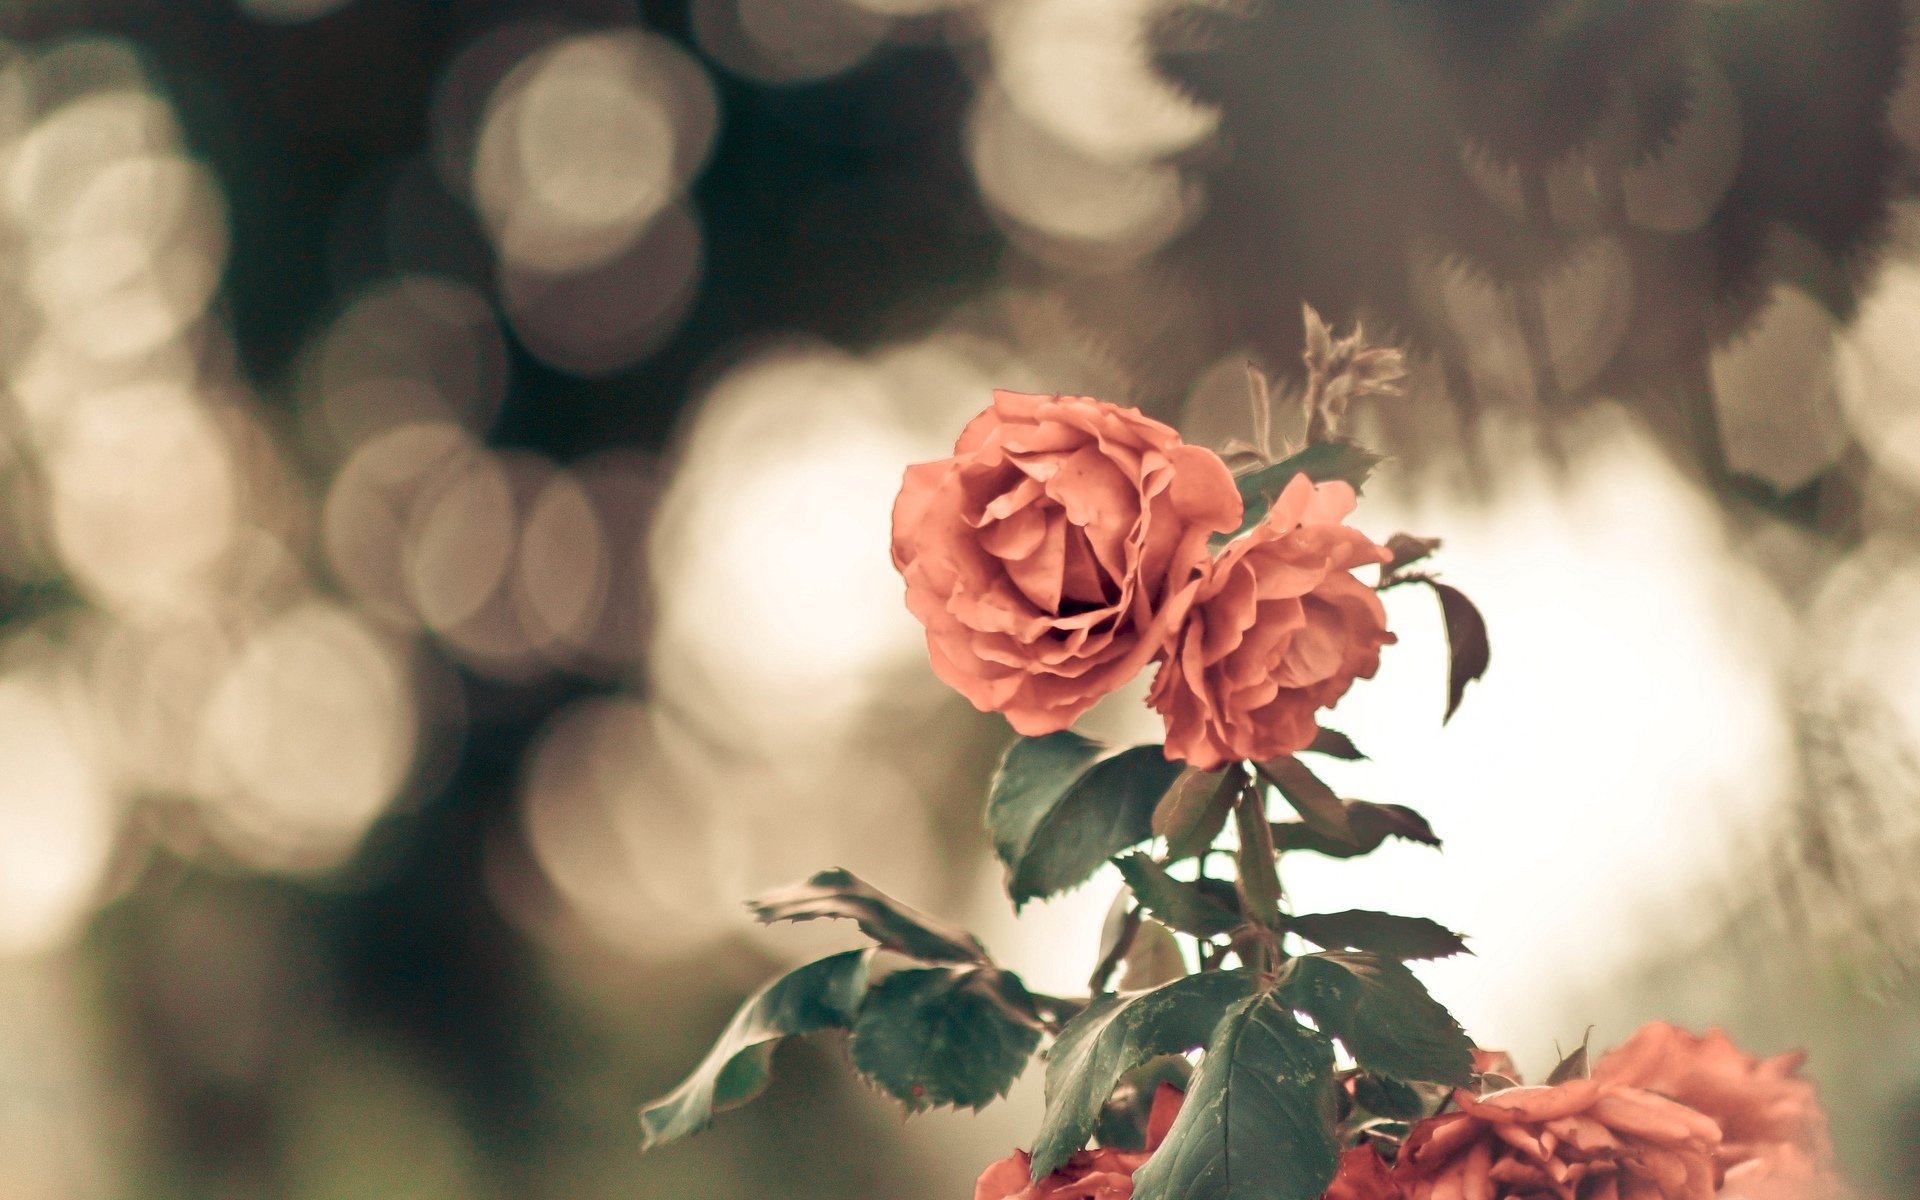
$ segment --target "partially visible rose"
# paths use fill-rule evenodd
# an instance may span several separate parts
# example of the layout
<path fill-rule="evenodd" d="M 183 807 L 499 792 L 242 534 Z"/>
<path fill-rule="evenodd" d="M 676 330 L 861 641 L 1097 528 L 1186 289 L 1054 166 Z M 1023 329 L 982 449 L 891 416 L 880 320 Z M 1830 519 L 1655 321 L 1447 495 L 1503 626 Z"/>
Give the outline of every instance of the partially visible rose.
<path fill-rule="evenodd" d="M 1149 1115 L 1146 1149 L 1138 1151 L 1104 1148 L 1075 1152 L 1061 1168 L 1037 1182 L 1031 1180 L 1031 1156 L 1022 1150 L 989 1166 L 976 1183 L 975 1200 L 1129 1200 L 1133 1192 L 1132 1176 L 1164 1139 L 1178 1112 L 1185 1095 L 1172 1085 L 1163 1083 L 1157 1088 Z"/>
<path fill-rule="evenodd" d="M 1185 1095 L 1170 1084 L 1159 1085 L 1149 1117 L 1146 1150 L 1136 1151 L 1108 1148 L 1078 1151 L 1058 1170 L 1037 1182 L 1030 1180 L 1031 1156 L 1022 1150 L 989 1166 L 977 1182 L 974 1200 L 1132 1200 L 1134 1174 L 1162 1143 L 1178 1112 Z M 1337 1175 L 1324 1195 L 1324 1200 L 1400 1200 L 1401 1193 L 1378 1154 L 1370 1147 L 1356 1147 L 1342 1154 Z"/>
<path fill-rule="evenodd" d="M 1550 1087 L 1515 1087 L 1477 1097 L 1463 1091 L 1454 1094 L 1459 1110 L 1420 1122 L 1402 1148 L 1392 1174 L 1407 1200 L 1703 1200 L 1716 1197 L 1718 1128 L 1710 1118 L 1674 1101 L 1637 1088 L 1584 1078 Z"/>
<path fill-rule="evenodd" d="M 1719 1029 L 1700 1037 L 1663 1021 L 1642 1026 L 1626 1043 L 1602 1056 L 1593 1067 L 1594 1079 L 1641 1088 L 1670 1098 L 1710 1116 L 1723 1130 L 1719 1158 L 1725 1174 L 1722 1196 L 1732 1200 L 1830 1200 L 1844 1194 L 1833 1166 L 1833 1153 L 1827 1120 L 1812 1083 L 1796 1075 L 1805 1055 L 1793 1052 L 1762 1060 L 1746 1055 Z"/>
<path fill-rule="evenodd" d="M 1323 1200 L 1401 1200 L 1402 1192 L 1380 1155 L 1370 1145 L 1347 1149 L 1340 1158 L 1336 1176 L 1324 1194 Z"/>
<path fill-rule="evenodd" d="M 1211 450 L 1184 444 L 1174 430 L 1131 409 L 1084 397 L 1030 395 L 996 390 L 992 405 L 964 429 L 950 458 L 909 467 L 893 512 L 892 559 L 906 581 L 908 607 L 926 628 L 932 670 L 982 711 L 999 711 L 1022 735 L 1040 735 L 1064 729 L 1101 698 L 1123 685 L 1165 648 L 1195 595 L 1197 574 L 1209 560 L 1208 538 L 1237 527 L 1243 507 L 1229 470 Z"/>
<path fill-rule="evenodd" d="M 1266 520 L 1245 537 L 1228 545 L 1206 574 L 1178 641 L 1156 677 L 1148 701 L 1167 719 L 1166 755 L 1207 771 L 1234 760 L 1271 758 L 1307 749 L 1318 731 L 1316 711 L 1334 705 L 1358 678 L 1370 678 L 1378 669 L 1380 648 L 1397 640 L 1385 627 L 1385 610 L 1374 591 L 1350 574 L 1355 567 L 1390 562 L 1390 552 L 1340 522 L 1355 506 L 1355 494 L 1345 482 L 1315 483 L 1297 474 L 1274 502 Z"/>

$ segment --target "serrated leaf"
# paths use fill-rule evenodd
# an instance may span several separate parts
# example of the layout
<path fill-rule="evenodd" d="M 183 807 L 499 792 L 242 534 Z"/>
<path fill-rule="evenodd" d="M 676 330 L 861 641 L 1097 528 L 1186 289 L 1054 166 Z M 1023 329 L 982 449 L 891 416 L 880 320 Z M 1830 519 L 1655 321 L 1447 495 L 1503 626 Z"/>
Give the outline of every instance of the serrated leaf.
<path fill-rule="evenodd" d="M 1032 899 L 1053 895 L 1083 883 L 1107 858 L 1152 837 L 1152 811 L 1183 768 L 1166 760 L 1159 745 L 1137 746 L 1116 752 L 1067 730 L 1038 738 L 1022 738 L 1009 749 L 990 789 L 987 822 L 996 852 L 1007 869 L 1006 887 L 1017 908 Z"/>
<path fill-rule="evenodd" d="M 1285 756 L 1257 763 L 1257 771 L 1280 792 L 1311 830 L 1326 838 L 1352 843 L 1355 839 L 1345 804 L 1334 792 L 1297 758 Z"/>
<path fill-rule="evenodd" d="M 1234 787 L 1224 772 L 1202 772 L 1187 767 L 1175 781 L 1155 808 L 1151 825 L 1154 835 L 1166 839 L 1168 845 L 1167 860 L 1175 861 L 1204 854 L 1223 830 L 1232 806 Z"/>
<path fill-rule="evenodd" d="M 1547 1086 L 1554 1086 L 1571 1081 L 1587 1079 L 1591 1076 L 1588 1048 L 1591 1032 L 1591 1026 L 1583 1036 L 1581 1044 L 1563 1058 L 1548 1076 L 1546 1082 Z"/>
<path fill-rule="evenodd" d="M 1265 520 L 1273 502 L 1296 474 L 1304 474 L 1316 484 L 1338 480 L 1347 482 L 1359 493 L 1373 469 L 1384 457 L 1348 442 L 1332 441 L 1315 443 L 1281 461 L 1237 477 L 1235 481 L 1244 505 L 1242 522 L 1233 532 L 1215 541 L 1230 540 L 1248 532 Z"/>
<path fill-rule="evenodd" d="M 805 883 L 763 895 L 748 905 L 762 923 L 819 919 L 850 919 L 881 947 L 909 957 L 936 962 L 986 962 L 986 951 L 972 934 L 929 917 L 895 901 L 841 868 L 818 872 Z"/>
<path fill-rule="evenodd" d="M 1192 1064 L 1181 1055 L 1161 1055 L 1126 1073 L 1107 1102 L 1102 1106 L 1095 1134 L 1102 1146 L 1139 1151 L 1146 1148 L 1153 1104 L 1160 1086 L 1167 1083 L 1183 1094 L 1191 1087 Z"/>
<path fill-rule="evenodd" d="M 1206 1043 L 1227 1010 L 1251 992 L 1253 981 L 1242 972 L 1230 971 L 1187 976 L 1147 993 L 1099 998 L 1068 1024 L 1049 1051 L 1046 1085 L 1046 1113 L 1032 1152 L 1034 1179 L 1043 1178 L 1084 1145 L 1096 1127 L 1101 1109 L 1125 1074 L 1156 1056 L 1179 1053 Z"/>
<path fill-rule="evenodd" d="M 794 970 L 760 990 L 744 1003 L 707 1055 L 679 1087 L 640 1110 L 644 1149 L 689 1136 L 707 1127 L 714 1113 L 744 1104 L 763 1092 L 769 1080 L 772 1054 L 777 1043 L 785 1037 L 825 1028 L 850 1026 L 867 989 L 869 951 L 852 951 L 824 958 Z"/>
<path fill-rule="evenodd" d="M 1385 957 L 1404 960 L 1435 959 L 1470 952 L 1459 935 L 1428 919 L 1402 916 L 1366 910 L 1349 910 L 1337 913 L 1296 915 L 1286 919 L 1286 929 L 1323 948 L 1372 951 Z"/>
<path fill-rule="evenodd" d="M 1385 805 L 1349 799 L 1345 806 L 1353 841 L 1320 835 L 1302 822 L 1276 822 L 1270 827 L 1277 851 L 1310 850 L 1330 857 L 1348 858 L 1370 853 L 1392 835 L 1438 848 L 1442 844 L 1423 817 L 1412 809 L 1397 805 Z"/>
<path fill-rule="evenodd" d="M 1230 932 L 1241 923 L 1240 915 L 1206 894 L 1194 883 L 1175 879 L 1164 868 L 1141 851 L 1116 858 L 1115 863 L 1139 904 L 1161 922 L 1181 932 L 1204 939 Z"/>
<path fill-rule="evenodd" d="M 1255 995 L 1233 1007 L 1217 1026 L 1179 1115 L 1162 1145 L 1134 1175 L 1134 1200 L 1319 1200 L 1336 1172 L 1340 1150 L 1335 1128 L 1338 1102 L 1332 1043 L 1324 1034 L 1306 1027 L 1268 995 Z"/>
<path fill-rule="evenodd" d="M 1438 581 L 1428 580 L 1441 605 L 1450 658 L 1448 703 L 1443 722 L 1449 720 L 1459 707 L 1468 684 L 1482 677 L 1490 664 L 1490 647 L 1484 618 L 1475 605 L 1459 590 Z"/>
<path fill-rule="evenodd" d="M 1362 1071 L 1354 1080 L 1353 1096 L 1356 1103 L 1369 1112 L 1378 1116 L 1409 1121 L 1418 1120 L 1426 1115 L 1427 1103 L 1415 1088 L 1399 1080 Z"/>
<path fill-rule="evenodd" d="M 1326 952 L 1294 959 L 1285 992 L 1290 1003 L 1312 1016 L 1321 1029 L 1339 1039 L 1362 1068 L 1404 1080 L 1466 1086 L 1473 1072 L 1473 1045 L 1463 1030 L 1403 963 L 1370 952 Z"/>
<path fill-rule="evenodd" d="M 1336 730 L 1320 727 L 1312 744 L 1307 747 L 1305 752 L 1315 753 L 1347 761 L 1358 761 L 1365 760 L 1367 756 L 1359 750 L 1347 735 Z"/>
<path fill-rule="evenodd" d="M 872 986 L 853 1023 L 849 1049 L 853 1064 L 861 1073 L 915 1112 L 938 1104 L 978 1108 L 1006 1094 L 1039 1044 L 1039 1029 L 1014 1015 L 1024 991 L 1011 975 L 983 968 L 917 968 L 898 971 Z"/>

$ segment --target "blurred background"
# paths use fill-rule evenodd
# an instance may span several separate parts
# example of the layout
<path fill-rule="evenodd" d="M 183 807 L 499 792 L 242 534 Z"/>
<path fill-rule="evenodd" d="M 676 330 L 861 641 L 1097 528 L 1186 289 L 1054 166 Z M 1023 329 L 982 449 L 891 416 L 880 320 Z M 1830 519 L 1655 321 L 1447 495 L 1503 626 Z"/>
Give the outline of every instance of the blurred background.
<path fill-rule="evenodd" d="M 901 1118 L 852 1079 L 830 1039 L 784 1050 L 774 1092 L 699 1139 L 640 1158 L 635 1108 L 687 1072 L 741 997 L 780 967 L 853 942 L 846 929 L 752 929 L 738 901 L 831 864 L 976 929 L 1040 987 L 1083 987 L 1112 878 L 1012 918 L 978 820 L 985 780 L 1009 733 L 934 682 L 886 556 L 887 513 L 904 464 L 939 456 L 995 385 L 1133 402 L 1213 446 L 1247 434 L 1246 361 L 1297 383 L 1301 302 L 1409 349 L 1412 389 L 1358 412 L 1359 436 L 1395 455 L 1354 519 L 1363 530 L 1443 535 L 1442 568 L 1490 617 L 1494 668 L 1443 735 L 1444 647 L 1425 596 L 1389 594 L 1401 643 L 1333 719 L 1375 757 L 1337 774 L 1347 793 L 1422 807 L 1449 845 L 1290 868 L 1301 906 L 1399 908 L 1469 932 L 1478 955 L 1424 972 L 1473 1032 L 1538 1073 L 1591 1024 L 1604 1047 L 1650 1016 L 1726 1026 L 1755 1051 L 1806 1046 L 1863 1196 L 1920 1196 L 1920 105 L 1896 0 L 644 0 L 11 0 L 0 13 L 0 1198 L 952 1198 L 1034 1127 L 1037 1078 L 987 1113 Z M 1136 693 L 1091 714 L 1091 731 L 1153 739 Z"/>

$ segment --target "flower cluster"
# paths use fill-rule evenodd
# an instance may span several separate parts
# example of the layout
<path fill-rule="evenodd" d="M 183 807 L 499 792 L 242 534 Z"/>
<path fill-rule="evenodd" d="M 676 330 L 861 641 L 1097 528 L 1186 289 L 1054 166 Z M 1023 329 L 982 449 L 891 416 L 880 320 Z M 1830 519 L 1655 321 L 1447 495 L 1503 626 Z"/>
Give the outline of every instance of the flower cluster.
<path fill-rule="evenodd" d="M 963 431 L 950 458 L 910 467 L 893 513 L 892 556 L 907 585 L 907 605 L 925 627 L 935 673 L 982 711 L 1000 711 L 1021 734 L 1036 736 L 1061 730 L 1152 662 L 1161 664 L 1149 701 L 1167 720 L 1166 756 L 1209 771 L 1233 760 L 1275 757 L 1307 748 L 1317 732 L 1315 714 L 1378 669 L 1380 648 L 1393 641 L 1379 598 L 1350 574 L 1356 567 L 1390 562 L 1390 552 L 1340 523 L 1355 505 L 1350 485 L 1295 476 L 1276 497 L 1263 522 L 1213 555 L 1209 542 L 1240 527 L 1244 502 L 1225 463 L 1209 449 L 1184 444 L 1174 430 L 1136 411 L 1086 397 L 1028 395 L 1003 390 Z"/>
<path fill-rule="evenodd" d="M 1369 1144 L 1345 1150 L 1324 1200 L 1660 1200 L 1834 1200 L 1845 1193 L 1834 1171 L 1826 1120 L 1810 1083 L 1797 1077 L 1798 1054 L 1759 1060 L 1746 1056 L 1719 1030 L 1700 1037 L 1656 1021 L 1598 1060 L 1589 1077 L 1568 1079 L 1551 1086 L 1511 1086 L 1479 1094 L 1457 1090 L 1442 1113 L 1416 1123 L 1389 1160 Z M 1145 1152 L 1083 1151 L 1063 1170 L 1036 1183 L 1027 1180 L 1027 1157 L 1019 1153 L 988 1168 L 977 1186 L 974 1200 L 1130 1200 L 1133 1172 L 1150 1156 Z M 1178 1105 L 1156 1096 L 1155 1125 L 1164 1131 Z"/>

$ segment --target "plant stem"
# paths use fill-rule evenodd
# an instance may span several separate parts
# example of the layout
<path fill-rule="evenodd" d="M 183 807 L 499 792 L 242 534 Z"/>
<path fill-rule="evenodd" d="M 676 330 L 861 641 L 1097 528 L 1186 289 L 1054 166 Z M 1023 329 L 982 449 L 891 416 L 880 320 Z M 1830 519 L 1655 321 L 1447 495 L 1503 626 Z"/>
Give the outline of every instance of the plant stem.
<path fill-rule="evenodd" d="M 1233 805 L 1239 844 L 1236 854 L 1236 885 L 1248 924 L 1234 936 L 1235 947 L 1250 968 L 1262 974 L 1275 970 L 1282 958 L 1278 936 L 1281 925 L 1280 901 L 1283 894 L 1277 871 L 1277 858 L 1260 785 L 1247 777 L 1243 766 L 1234 768 L 1240 773 L 1240 789 Z"/>

